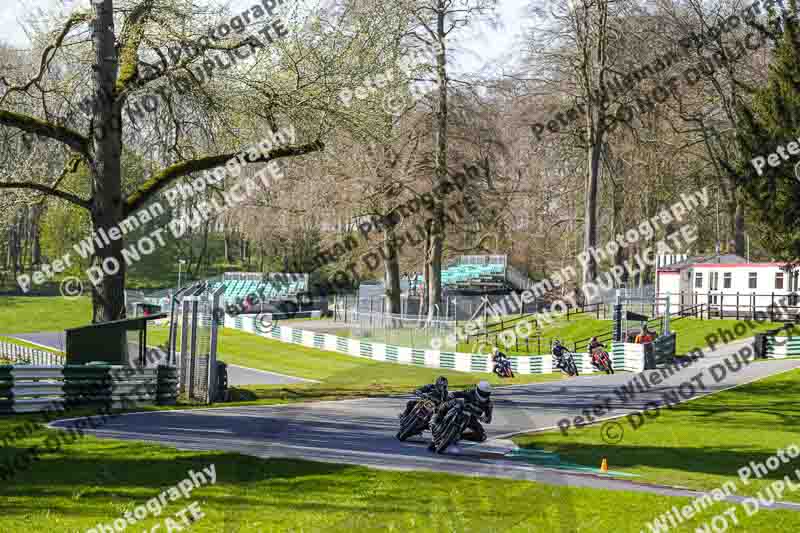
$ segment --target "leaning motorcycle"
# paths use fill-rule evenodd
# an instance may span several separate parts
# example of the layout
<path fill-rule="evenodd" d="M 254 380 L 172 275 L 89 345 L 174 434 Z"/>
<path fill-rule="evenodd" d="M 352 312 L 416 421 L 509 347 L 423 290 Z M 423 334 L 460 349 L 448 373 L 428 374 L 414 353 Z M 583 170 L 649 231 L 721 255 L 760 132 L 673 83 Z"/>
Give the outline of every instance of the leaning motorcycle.
<path fill-rule="evenodd" d="M 433 436 L 433 443 L 435 452 L 441 454 L 451 445 L 456 443 L 460 440 L 464 430 L 468 427 L 471 417 L 476 416 L 467 409 L 463 400 L 458 400 L 448 411 L 443 418 L 441 423 L 431 428 Z"/>
<path fill-rule="evenodd" d="M 403 417 L 400 422 L 400 428 L 396 435 L 397 440 L 404 441 L 412 436 L 421 433 L 428 428 L 429 422 L 436 409 L 436 403 L 428 397 L 421 397 L 409 414 Z"/>
<path fill-rule="evenodd" d="M 495 363 L 493 370 L 495 374 L 502 378 L 514 378 L 514 374 L 509 360 L 506 359 Z"/>
<path fill-rule="evenodd" d="M 613 374 L 614 372 L 610 358 L 608 354 L 605 350 L 598 349 L 594 351 L 592 363 L 599 370 L 604 372 L 607 374 Z"/>
<path fill-rule="evenodd" d="M 571 352 L 565 351 L 562 357 L 562 363 L 559 368 L 569 376 L 572 377 L 579 375 L 575 361 Z"/>

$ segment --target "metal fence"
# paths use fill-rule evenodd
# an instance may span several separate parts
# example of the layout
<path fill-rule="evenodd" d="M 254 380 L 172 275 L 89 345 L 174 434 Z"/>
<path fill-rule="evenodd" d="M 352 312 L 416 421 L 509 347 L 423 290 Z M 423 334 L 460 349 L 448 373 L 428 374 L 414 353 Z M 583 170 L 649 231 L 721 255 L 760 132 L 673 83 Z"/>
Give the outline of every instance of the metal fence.
<path fill-rule="evenodd" d="M 63 366 L 66 360 L 64 356 L 59 354 L 6 342 L 0 340 L 0 359 L 4 360 L 8 363 L 17 364 L 39 366 Z"/>
<path fill-rule="evenodd" d="M 207 283 L 200 283 L 180 291 L 175 299 L 170 325 L 170 361 L 177 361 L 179 390 L 190 400 L 211 403 L 215 402 L 216 384 L 218 330 L 224 319 L 224 314 L 220 312 L 224 286 L 211 290 Z"/>
<path fill-rule="evenodd" d="M 443 294 L 442 304 L 435 309 L 434 317 L 438 319 L 464 321 L 472 319 L 477 313 L 482 317 L 484 313 L 482 306 L 487 301 L 486 315 L 491 316 L 501 316 L 520 315 L 540 311 L 545 308 L 545 302 L 540 297 L 530 302 L 522 302 L 521 293 L 478 295 L 470 295 L 454 294 L 448 291 Z M 382 291 L 362 291 L 357 294 L 337 294 L 331 303 L 335 320 L 343 320 L 356 312 L 377 313 L 387 313 L 386 299 Z M 400 301 L 400 314 L 403 318 L 414 319 L 427 316 L 427 309 L 423 298 L 415 296 L 401 296 Z"/>
<path fill-rule="evenodd" d="M 428 320 L 424 318 L 373 312 L 354 312 L 347 321 L 353 325 L 350 329 L 350 335 L 355 338 L 368 339 L 373 342 L 410 347 L 416 349 L 432 349 L 453 351 L 457 349 L 456 328 L 458 323 L 454 320 Z"/>
<path fill-rule="evenodd" d="M 673 307 L 677 305 L 679 312 L 689 309 L 701 309 L 700 313 L 694 312 L 700 318 L 737 319 L 762 319 L 767 318 L 772 321 L 800 321 L 800 296 L 796 293 L 781 294 L 769 293 L 770 294 L 730 292 L 708 292 L 682 291 L 670 294 Z"/>
<path fill-rule="evenodd" d="M 452 263 L 453 265 L 460 264 L 477 264 L 481 265 L 488 264 L 498 264 L 507 265 L 507 255 L 465 255 L 460 257 Z"/>

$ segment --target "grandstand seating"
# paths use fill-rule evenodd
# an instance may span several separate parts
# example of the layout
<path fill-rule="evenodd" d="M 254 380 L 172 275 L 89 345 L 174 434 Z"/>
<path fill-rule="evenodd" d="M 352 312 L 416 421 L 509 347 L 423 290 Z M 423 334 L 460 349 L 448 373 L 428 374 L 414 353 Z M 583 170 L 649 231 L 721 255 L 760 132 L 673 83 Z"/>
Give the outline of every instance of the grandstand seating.
<path fill-rule="evenodd" d="M 482 287 L 494 287 L 498 288 L 507 286 L 507 282 L 505 274 L 506 265 L 502 263 L 488 263 L 484 264 L 466 263 L 457 263 L 442 270 L 442 286 L 453 289 L 472 289 Z M 424 283 L 424 277 L 418 274 L 416 278 L 411 280 L 410 284 L 418 288 Z"/>
<path fill-rule="evenodd" d="M 262 279 L 230 279 L 216 282 L 212 284 L 213 289 L 225 284 L 225 300 L 229 303 L 242 301 L 249 296 L 256 296 L 258 300 L 263 301 L 277 300 L 293 298 L 299 294 L 308 290 L 307 276 L 291 279 L 274 281 Z"/>

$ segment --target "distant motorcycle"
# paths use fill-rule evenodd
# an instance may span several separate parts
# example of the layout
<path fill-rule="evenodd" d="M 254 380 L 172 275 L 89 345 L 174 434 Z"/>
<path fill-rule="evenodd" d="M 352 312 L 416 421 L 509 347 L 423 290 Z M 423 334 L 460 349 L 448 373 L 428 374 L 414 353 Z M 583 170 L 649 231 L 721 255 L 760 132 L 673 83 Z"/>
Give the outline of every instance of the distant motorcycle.
<path fill-rule="evenodd" d="M 562 356 L 561 362 L 560 369 L 570 377 L 574 377 L 579 375 L 574 359 L 572 352 L 565 351 Z"/>
<path fill-rule="evenodd" d="M 409 414 L 403 417 L 400 422 L 400 428 L 396 435 L 397 440 L 403 441 L 415 435 L 420 434 L 429 427 L 429 423 L 431 418 L 435 412 L 437 406 L 435 402 L 426 396 L 422 396 L 416 404 Z"/>
<path fill-rule="evenodd" d="M 515 376 L 511 367 L 510 360 L 505 358 L 495 361 L 493 372 L 497 375 L 502 378 L 514 378 Z"/>
<path fill-rule="evenodd" d="M 607 352 L 601 349 L 594 350 L 592 357 L 592 363 L 597 369 L 606 373 L 607 374 L 613 374 L 614 372 L 610 358 Z"/>

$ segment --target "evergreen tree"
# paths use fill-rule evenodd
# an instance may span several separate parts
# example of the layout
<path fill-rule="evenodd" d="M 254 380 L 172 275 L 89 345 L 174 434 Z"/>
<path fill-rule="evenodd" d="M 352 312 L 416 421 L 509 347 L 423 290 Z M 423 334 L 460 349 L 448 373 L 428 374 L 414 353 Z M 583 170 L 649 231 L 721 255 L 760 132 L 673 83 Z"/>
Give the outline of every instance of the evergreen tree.
<path fill-rule="evenodd" d="M 789 0 L 788 12 L 770 15 L 772 30 L 762 32 L 775 38 L 775 47 L 766 85 L 755 91 L 752 107 L 740 106 L 737 133 L 742 160 L 729 169 L 750 199 L 750 210 L 767 229 L 762 243 L 776 258 L 793 262 L 800 258 L 800 157 L 786 152 L 788 158 L 775 167 L 765 161 L 780 145 L 788 149 L 790 141 L 800 145 L 800 47 L 800 28 L 797 21 L 797 0 Z M 765 160 L 755 161 L 757 157 Z"/>

